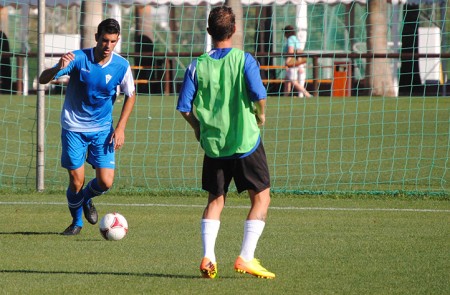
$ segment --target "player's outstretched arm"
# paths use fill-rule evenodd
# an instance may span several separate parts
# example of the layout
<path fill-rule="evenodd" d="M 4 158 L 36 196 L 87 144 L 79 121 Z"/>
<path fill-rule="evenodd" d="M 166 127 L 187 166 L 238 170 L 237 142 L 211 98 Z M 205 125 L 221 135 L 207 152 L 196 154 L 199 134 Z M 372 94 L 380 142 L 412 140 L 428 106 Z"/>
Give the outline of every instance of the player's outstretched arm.
<path fill-rule="evenodd" d="M 55 67 L 44 70 L 39 77 L 39 83 L 42 84 L 46 84 L 53 80 L 53 79 L 60 69 L 58 67 Z"/>
<path fill-rule="evenodd" d="M 62 69 L 68 66 L 70 62 L 74 60 L 75 56 L 72 52 L 71 52 L 64 54 L 60 59 L 58 63 L 55 67 L 49 68 L 43 71 L 40 76 L 39 79 L 39 83 L 42 84 L 46 84 L 53 80 L 53 79 L 58 72 Z"/>

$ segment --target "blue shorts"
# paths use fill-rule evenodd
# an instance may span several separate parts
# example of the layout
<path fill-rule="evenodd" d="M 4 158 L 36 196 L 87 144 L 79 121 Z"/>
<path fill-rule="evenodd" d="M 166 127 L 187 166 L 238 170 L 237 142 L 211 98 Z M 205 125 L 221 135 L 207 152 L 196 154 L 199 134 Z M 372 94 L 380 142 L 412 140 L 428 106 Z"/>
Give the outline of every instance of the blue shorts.
<path fill-rule="evenodd" d="M 115 157 L 114 144 L 110 142 L 113 130 L 114 129 L 96 132 L 75 132 L 62 129 L 61 136 L 62 148 L 61 163 L 62 167 L 70 170 L 74 170 L 83 166 L 86 161 L 94 167 L 92 168 L 108 168 L 115 169 Z"/>

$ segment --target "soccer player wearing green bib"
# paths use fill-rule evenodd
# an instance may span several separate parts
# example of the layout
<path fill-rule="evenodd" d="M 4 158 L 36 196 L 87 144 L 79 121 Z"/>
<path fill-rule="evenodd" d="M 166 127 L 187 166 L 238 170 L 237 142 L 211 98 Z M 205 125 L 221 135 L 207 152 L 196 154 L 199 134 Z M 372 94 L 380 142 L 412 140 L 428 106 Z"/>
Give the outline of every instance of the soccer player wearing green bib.
<path fill-rule="evenodd" d="M 259 125 L 265 124 L 265 106 L 267 94 L 260 76 L 259 64 L 250 54 L 232 47 L 231 39 L 236 30 L 235 15 L 230 7 L 222 6 L 213 9 L 209 14 L 207 31 L 211 36 L 214 48 L 193 61 L 186 71 L 178 100 L 177 109 L 194 130 L 196 137 L 205 153 L 202 176 L 202 188 L 209 193 L 207 204 L 202 216 L 201 229 L 203 248 L 203 258 L 200 265 L 200 272 L 204 278 L 215 278 L 218 272 L 215 251 L 215 245 L 220 226 L 220 216 L 225 204 L 226 197 L 232 178 L 239 192 L 248 191 L 251 203 L 251 207 L 244 225 L 244 234 L 241 251 L 235 262 L 234 268 L 237 272 L 250 274 L 257 277 L 271 279 L 276 275 L 264 268 L 254 256 L 258 241 L 263 231 L 270 201 L 270 177 L 264 148 L 261 139 Z"/>

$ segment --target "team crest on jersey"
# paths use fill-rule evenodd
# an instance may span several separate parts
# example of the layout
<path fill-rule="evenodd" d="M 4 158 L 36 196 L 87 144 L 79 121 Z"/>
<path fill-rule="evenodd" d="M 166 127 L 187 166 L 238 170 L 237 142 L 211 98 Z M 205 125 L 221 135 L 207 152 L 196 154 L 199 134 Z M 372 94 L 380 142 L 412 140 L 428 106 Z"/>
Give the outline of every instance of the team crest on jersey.
<path fill-rule="evenodd" d="M 108 74 L 108 75 L 105 76 L 106 80 L 106 84 L 109 82 L 112 77 L 112 76 Z"/>

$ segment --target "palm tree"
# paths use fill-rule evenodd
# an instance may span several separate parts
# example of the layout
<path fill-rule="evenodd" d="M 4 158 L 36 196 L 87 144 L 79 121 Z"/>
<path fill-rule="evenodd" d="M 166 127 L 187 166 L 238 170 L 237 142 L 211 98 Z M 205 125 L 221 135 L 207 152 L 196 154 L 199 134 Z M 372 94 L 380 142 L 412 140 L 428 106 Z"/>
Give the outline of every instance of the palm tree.
<path fill-rule="evenodd" d="M 136 35 L 140 35 L 144 36 L 153 42 L 154 38 L 153 29 L 153 22 L 151 13 L 152 7 L 149 5 L 136 5 L 135 11 L 136 31 Z"/>
<path fill-rule="evenodd" d="M 244 49 L 244 36 L 243 15 L 243 8 L 241 0 L 226 0 L 225 3 L 227 6 L 231 7 L 233 11 L 236 16 L 236 32 L 233 36 L 232 41 L 233 48 L 234 47 L 238 48 L 242 50 Z"/>
<path fill-rule="evenodd" d="M 151 80 L 151 75 L 156 73 L 151 68 L 154 62 L 153 57 L 149 54 L 154 51 L 154 35 L 152 30 L 153 24 L 151 13 L 151 6 L 149 5 L 142 6 L 138 5 L 135 9 L 136 30 L 134 39 L 135 43 L 135 52 L 138 53 L 134 58 L 134 64 L 141 67 L 147 67 L 145 68 L 140 68 L 136 70 L 135 76 L 137 80 Z M 137 91 L 141 93 L 150 93 L 150 85 L 146 83 L 137 85 Z M 156 85 L 152 84 L 153 88 L 157 87 L 161 88 L 160 85 Z M 161 89 L 157 90 L 157 92 L 161 93 Z"/>
<path fill-rule="evenodd" d="M 83 0 L 81 6 L 81 19 L 80 23 L 81 41 L 80 47 L 83 48 L 93 47 L 96 45 L 95 36 L 97 29 L 98 25 L 102 20 L 102 15 L 103 7 L 102 0 Z"/>
<path fill-rule="evenodd" d="M 368 0 L 368 15 L 366 23 L 367 37 L 367 53 L 378 54 L 384 54 L 388 53 L 387 42 L 388 23 L 387 16 L 387 1 L 383 0 Z M 369 88 L 371 91 L 370 95 L 379 96 L 395 96 L 396 94 L 393 83 L 392 71 L 390 65 L 390 60 L 387 58 L 368 58 L 366 68 L 366 77 Z"/>

